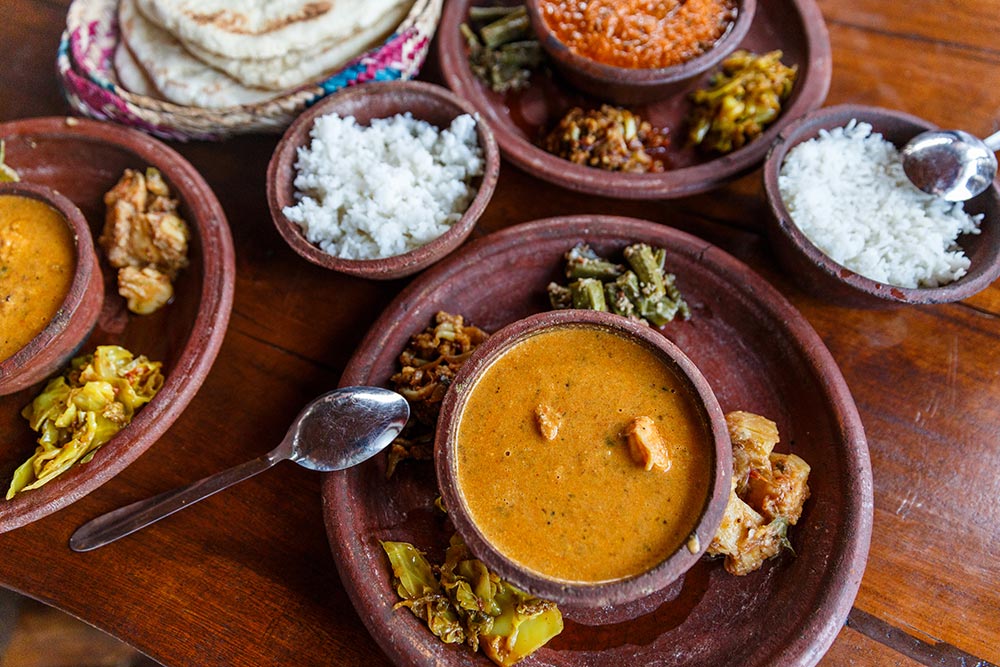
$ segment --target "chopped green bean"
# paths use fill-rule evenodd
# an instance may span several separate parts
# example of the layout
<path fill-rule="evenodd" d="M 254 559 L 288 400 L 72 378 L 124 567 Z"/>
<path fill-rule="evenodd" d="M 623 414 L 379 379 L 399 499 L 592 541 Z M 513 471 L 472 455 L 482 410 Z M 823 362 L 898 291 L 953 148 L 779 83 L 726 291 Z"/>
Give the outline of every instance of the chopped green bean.
<path fill-rule="evenodd" d="M 608 311 L 604 294 L 603 284 L 600 280 L 591 278 L 582 278 L 570 284 L 570 289 L 572 296 L 572 302 L 573 308 L 603 311 Z"/>

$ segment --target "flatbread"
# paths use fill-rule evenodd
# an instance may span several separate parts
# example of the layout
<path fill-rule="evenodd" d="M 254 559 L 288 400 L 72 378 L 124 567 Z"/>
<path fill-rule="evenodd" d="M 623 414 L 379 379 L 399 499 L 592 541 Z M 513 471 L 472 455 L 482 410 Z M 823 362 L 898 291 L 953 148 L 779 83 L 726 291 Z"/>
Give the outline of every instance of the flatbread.
<path fill-rule="evenodd" d="M 137 0 L 140 10 L 148 18 L 169 32 L 190 48 L 214 53 L 225 58 L 266 60 L 280 57 L 292 50 L 302 51 L 307 56 L 320 52 L 360 31 L 368 30 L 401 0 Z"/>
<path fill-rule="evenodd" d="M 118 41 L 113 58 L 114 68 L 120 85 L 130 92 L 147 97 L 162 99 L 162 95 L 157 90 L 145 72 L 136 60 L 123 41 Z"/>
<path fill-rule="evenodd" d="M 136 9 L 135 0 L 121 0 L 119 7 L 119 18 L 122 40 L 163 98 L 180 105 L 207 108 L 218 108 L 259 103 L 275 97 L 275 92 L 243 86 L 232 78 L 202 62 L 186 51 L 178 40 L 165 31 L 145 19 Z"/>
<path fill-rule="evenodd" d="M 236 59 L 224 57 L 190 43 L 185 43 L 185 47 L 196 57 L 226 73 L 244 85 L 274 90 L 285 90 L 294 88 L 319 78 L 324 74 L 340 68 L 353 58 L 384 41 L 403 21 L 412 6 L 412 1 L 399 2 L 368 28 L 344 37 L 330 45 L 325 51 L 317 53 L 294 50 L 273 58 L 261 59 Z"/>

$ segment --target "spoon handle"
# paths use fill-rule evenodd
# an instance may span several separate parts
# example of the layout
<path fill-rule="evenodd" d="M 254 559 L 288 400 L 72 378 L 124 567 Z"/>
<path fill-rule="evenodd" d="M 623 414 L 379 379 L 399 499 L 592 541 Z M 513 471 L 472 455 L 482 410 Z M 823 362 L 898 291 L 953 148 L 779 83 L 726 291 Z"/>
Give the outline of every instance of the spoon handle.
<path fill-rule="evenodd" d="M 98 548 L 130 534 L 205 498 L 268 469 L 281 459 L 269 454 L 220 472 L 186 486 L 171 490 L 150 498 L 138 501 L 100 516 L 86 523 L 76 530 L 70 539 L 69 546 L 73 551 L 82 552 Z"/>
<path fill-rule="evenodd" d="M 995 152 L 1000 151 L 1000 131 L 999 131 L 982 140 L 984 143 L 990 150 Z"/>

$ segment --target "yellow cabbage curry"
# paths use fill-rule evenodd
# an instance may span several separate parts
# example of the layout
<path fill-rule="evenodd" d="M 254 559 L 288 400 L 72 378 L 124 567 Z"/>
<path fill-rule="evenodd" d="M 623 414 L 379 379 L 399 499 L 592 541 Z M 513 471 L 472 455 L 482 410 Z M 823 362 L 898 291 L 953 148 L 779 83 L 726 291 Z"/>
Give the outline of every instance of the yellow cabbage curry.
<path fill-rule="evenodd" d="M 75 271 L 75 239 L 72 230 L 62 214 L 47 204 L 32 198 L 16 195 L 0 195 L 0 361 L 7 359 L 23 347 L 45 328 L 61 306 L 71 286 Z"/>
<path fill-rule="evenodd" d="M 707 498 L 714 457 L 710 432 L 684 382 L 656 353 L 643 344 L 596 326 L 556 327 L 531 336 L 514 345 L 489 366 L 471 390 L 459 421 L 456 447 L 458 484 L 475 524 L 500 552 L 543 577 L 567 582 L 594 583 L 621 580 L 650 570 L 686 542 L 696 525 Z M 639 453 L 647 434 L 664 450 Z"/>

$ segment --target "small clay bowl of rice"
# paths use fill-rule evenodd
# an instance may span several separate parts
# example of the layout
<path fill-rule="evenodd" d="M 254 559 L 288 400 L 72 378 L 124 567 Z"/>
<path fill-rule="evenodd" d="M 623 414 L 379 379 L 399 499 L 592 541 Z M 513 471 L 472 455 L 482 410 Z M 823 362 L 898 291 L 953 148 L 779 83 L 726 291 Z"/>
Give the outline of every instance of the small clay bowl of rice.
<path fill-rule="evenodd" d="M 845 305 L 859 307 L 952 302 L 962 300 L 988 287 L 1000 274 L 1000 190 L 995 182 L 986 192 L 966 202 L 950 203 L 920 191 L 907 180 L 897 152 L 914 136 L 937 126 L 913 115 L 876 107 L 843 105 L 816 110 L 786 127 L 770 149 L 763 168 L 765 192 L 773 216 L 768 228 L 770 240 L 778 259 L 797 284 L 816 296 Z"/>
<path fill-rule="evenodd" d="M 686 90 L 692 82 L 719 65 L 743 40 L 752 25 L 757 0 L 692 0 L 681 3 L 650 3 L 637 0 L 598 0 L 583 7 L 571 0 L 526 0 L 528 15 L 541 45 L 563 77 L 574 87 L 591 95 L 620 104 L 635 104 L 661 100 Z"/>
<path fill-rule="evenodd" d="M 281 236 L 299 254 L 311 262 L 338 272 L 374 279 L 395 279 L 413 274 L 444 258 L 468 237 L 493 194 L 499 171 L 499 153 L 493 134 L 471 106 L 441 86 L 409 81 L 368 84 L 340 91 L 307 110 L 290 126 L 278 145 L 267 169 L 267 195 L 272 218 Z"/>

